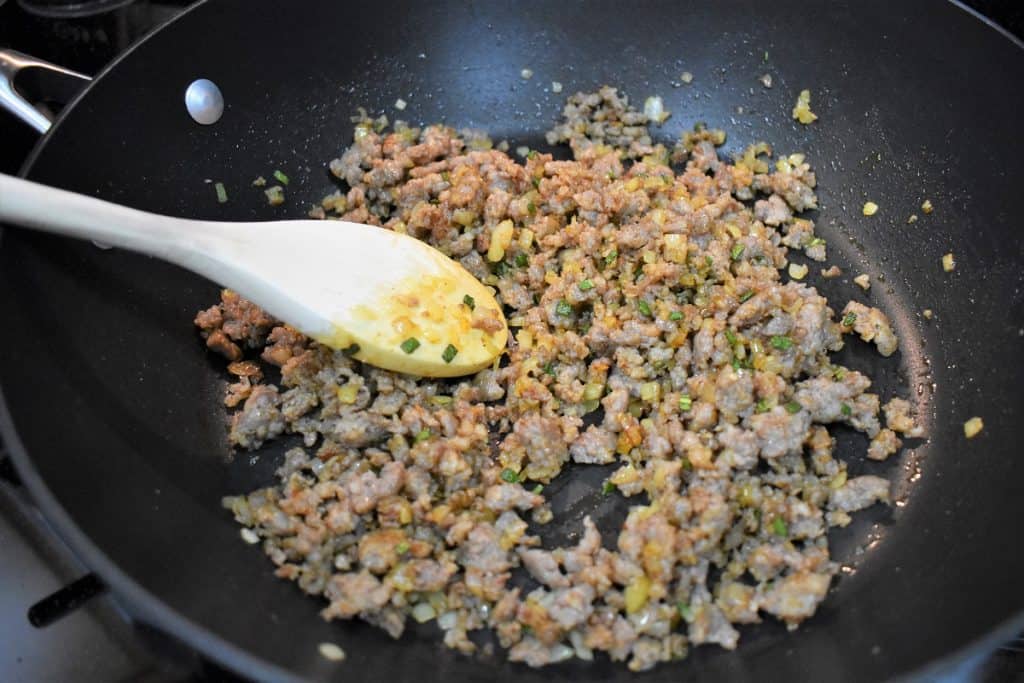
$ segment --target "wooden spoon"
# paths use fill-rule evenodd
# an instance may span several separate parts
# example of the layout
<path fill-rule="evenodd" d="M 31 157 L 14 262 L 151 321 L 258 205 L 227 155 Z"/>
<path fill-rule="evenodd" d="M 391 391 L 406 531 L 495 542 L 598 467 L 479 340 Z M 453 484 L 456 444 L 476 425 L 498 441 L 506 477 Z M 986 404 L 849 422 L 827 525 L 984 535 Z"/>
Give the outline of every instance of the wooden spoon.
<path fill-rule="evenodd" d="M 476 372 L 490 365 L 506 346 L 508 332 L 503 314 L 491 291 L 455 261 L 415 238 L 373 226 L 337 221 L 305 220 L 242 223 L 192 220 L 153 214 L 0 174 L 0 220 L 31 228 L 136 251 L 169 261 L 228 287 L 320 343 L 352 353 L 358 360 L 390 370 L 430 377 L 452 377 Z"/>

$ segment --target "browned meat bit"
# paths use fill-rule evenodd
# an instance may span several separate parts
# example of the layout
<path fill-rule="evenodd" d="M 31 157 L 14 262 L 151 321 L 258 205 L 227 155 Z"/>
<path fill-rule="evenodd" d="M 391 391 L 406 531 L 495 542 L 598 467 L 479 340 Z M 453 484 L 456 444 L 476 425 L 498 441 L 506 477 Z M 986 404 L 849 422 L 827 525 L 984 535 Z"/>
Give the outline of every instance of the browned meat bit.
<path fill-rule="evenodd" d="M 895 432 L 903 434 L 909 438 L 917 438 L 923 435 L 923 429 L 916 422 L 911 413 L 912 408 L 909 402 L 900 398 L 892 398 L 883 408 L 887 427 Z"/>
<path fill-rule="evenodd" d="M 324 594 L 332 603 L 321 612 L 325 619 L 338 617 L 347 619 L 359 614 L 367 614 L 384 606 L 390 598 L 391 590 L 371 574 L 365 571 L 358 573 L 336 574 L 328 582 Z"/>
<path fill-rule="evenodd" d="M 760 621 L 758 614 L 759 600 L 755 587 L 736 582 L 729 582 L 722 585 L 715 603 L 731 623 L 756 623 Z"/>
<path fill-rule="evenodd" d="M 800 453 L 811 423 L 811 415 L 805 411 L 791 413 L 783 407 L 776 407 L 767 412 L 753 415 L 746 420 L 758 438 L 762 458 L 773 459 L 787 454 Z"/>
<path fill-rule="evenodd" d="M 274 326 L 267 338 L 268 346 L 264 349 L 262 356 L 263 360 L 277 366 L 282 366 L 293 357 L 302 354 L 310 341 L 303 335 L 289 326 Z"/>
<path fill-rule="evenodd" d="M 262 371 L 257 363 L 250 361 L 236 361 L 229 364 L 227 368 L 230 373 L 238 377 L 238 381 L 228 386 L 224 401 L 225 405 L 230 408 L 235 407 L 251 395 L 254 382 L 258 382 L 262 376 Z"/>
<path fill-rule="evenodd" d="M 236 361 L 242 358 L 242 348 L 257 348 L 263 344 L 267 333 L 276 322 L 261 309 L 232 291 L 226 289 L 221 292 L 221 303 L 197 314 L 195 322 L 210 349 L 222 354 L 231 361 Z"/>
<path fill-rule="evenodd" d="M 800 621 L 813 615 L 819 603 L 825 598 L 831 579 L 829 575 L 806 572 L 798 572 L 775 582 L 772 588 L 762 598 L 761 609 L 782 619 L 793 629 Z"/>
<path fill-rule="evenodd" d="M 510 576 L 508 571 L 512 565 L 508 552 L 501 547 L 500 539 L 493 525 L 486 523 L 482 523 L 475 526 L 469 534 L 466 541 L 460 548 L 460 563 L 466 568 L 465 583 L 468 590 L 473 594 L 490 601 L 497 601 L 502 595 L 505 584 Z"/>
<path fill-rule="evenodd" d="M 262 385 L 253 388 L 242 409 L 233 416 L 229 437 L 232 443 L 241 447 L 250 449 L 257 448 L 266 440 L 276 437 L 284 431 L 285 422 L 278 407 L 280 401 L 277 388 L 273 386 Z"/>
<path fill-rule="evenodd" d="M 868 458 L 875 460 L 884 460 L 898 451 L 902 443 L 893 430 L 886 428 L 880 430 L 871 440 L 867 453 Z"/>
<path fill-rule="evenodd" d="M 358 546 L 358 557 L 361 565 L 372 573 L 379 575 L 387 572 L 395 565 L 399 558 L 401 543 L 408 549 L 408 540 L 406 534 L 400 529 L 386 529 L 367 533 L 360 538 Z"/>
<path fill-rule="evenodd" d="M 475 311 L 472 320 L 472 327 L 480 329 L 488 333 L 493 334 L 504 328 L 504 323 L 498 311 L 491 309 L 486 309 L 480 308 Z"/>
<path fill-rule="evenodd" d="M 224 332 L 218 328 L 209 332 L 206 336 L 206 344 L 209 349 L 222 355 L 229 360 L 236 361 L 242 358 L 243 353 L 239 346 L 230 340 Z"/>
<path fill-rule="evenodd" d="M 874 342 L 881 354 L 886 357 L 891 355 L 897 350 L 898 340 L 886 315 L 876 308 L 866 306 L 858 302 L 850 301 L 843 310 L 842 324 L 845 330 L 853 329 L 864 341 Z"/>
<path fill-rule="evenodd" d="M 227 367 L 228 372 L 239 377 L 251 378 L 252 380 L 257 381 L 262 377 L 262 371 L 257 363 L 250 361 L 230 362 Z"/>
<path fill-rule="evenodd" d="M 783 199 L 778 194 L 773 194 L 766 200 L 758 200 L 755 205 L 755 216 L 767 225 L 774 226 L 779 226 L 792 218 L 792 213 L 789 207 Z"/>
<path fill-rule="evenodd" d="M 832 491 L 830 497 L 830 507 L 845 512 L 851 512 L 866 508 L 879 501 L 887 502 L 889 498 L 889 482 L 883 478 L 872 475 L 866 475 L 847 480 L 841 488 Z"/>
<path fill-rule="evenodd" d="M 509 484 L 500 484 L 487 488 L 484 498 L 484 503 L 487 508 L 496 512 L 501 512 L 516 508 L 520 510 L 527 510 L 543 503 L 543 497 L 531 493 L 520 486 Z"/>
<path fill-rule="evenodd" d="M 548 418 L 535 414 L 526 414 L 515 423 L 512 433 L 504 442 L 503 448 L 513 454 L 522 453 L 528 461 L 524 471 L 526 477 L 547 483 L 557 472 L 568 458 L 568 447 L 564 440 L 560 423 L 556 418 Z"/>
<path fill-rule="evenodd" d="M 576 438 L 570 446 L 569 450 L 574 462 L 589 464 L 607 464 L 614 461 L 617 438 L 615 434 L 601 428 L 591 425 Z"/>
<path fill-rule="evenodd" d="M 561 572 L 558 562 L 549 551 L 534 549 L 523 549 L 518 552 L 523 565 L 537 581 L 553 588 L 568 587 L 569 579 Z"/>
<path fill-rule="evenodd" d="M 225 407 L 233 408 L 250 396 L 253 386 L 248 377 L 241 377 L 238 382 L 235 382 L 228 385 L 224 400 Z"/>
<path fill-rule="evenodd" d="M 716 643 L 726 649 L 735 649 L 740 635 L 733 627 L 721 609 L 713 603 L 706 603 L 695 607 L 691 607 L 693 613 L 690 621 L 688 634 L 691 642 L 698 644 L 705 643 Z"/>

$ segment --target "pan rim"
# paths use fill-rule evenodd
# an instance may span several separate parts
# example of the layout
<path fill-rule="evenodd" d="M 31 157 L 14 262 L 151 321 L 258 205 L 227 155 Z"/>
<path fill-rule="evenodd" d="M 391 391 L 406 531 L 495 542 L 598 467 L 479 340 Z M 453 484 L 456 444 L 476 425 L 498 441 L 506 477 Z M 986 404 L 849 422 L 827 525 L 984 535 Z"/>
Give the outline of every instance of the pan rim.
<path fill-rule="evenodd" d="M 186 616 L 136 581 L 95 544 L 66 511 L 51 491 L 36 468 L 16 429 L 4 390 L 0 385 L 0 433 L 4 446 L 33 501 L 58 536 L 65 541 L 82 561 L 104 581 L 133 617 L 156 628 L 240 675 L 260 681 L 285 681 L 299 683 L 307 680 L 233 643 Z M 951 672 L 955 667 L 981 655 L 995 651 L 1000 645 L 1024 630 L 1024 608 L 946 655 L 922 664 L 916 669 L 894 676 L 891 680 L 905 682 L 931 680 L 939 674 Z M 18 177 L 27 177 L 53 134 L 98 83 L 152 37 L 210 1 L 198 0 L 177 15 L 154 27 L 106 66 L 66 105 L 47 132 L 38 140 L 18 171 Z M 959 0 L 946 1 L 1006 39 L 1017 48 L 1024 50 L 1024 41 Z M 0 249 L 4 230 L 0 227 Z"/>

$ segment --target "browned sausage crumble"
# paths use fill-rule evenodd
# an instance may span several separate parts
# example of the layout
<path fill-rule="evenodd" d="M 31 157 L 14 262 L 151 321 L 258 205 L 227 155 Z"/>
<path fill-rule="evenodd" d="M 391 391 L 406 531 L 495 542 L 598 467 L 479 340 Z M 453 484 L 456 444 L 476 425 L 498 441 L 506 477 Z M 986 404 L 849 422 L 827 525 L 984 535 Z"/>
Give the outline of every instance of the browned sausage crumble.
<path fill-rule="evenodd" d="M 814 614 L 838 568 L 829 555 L 826 530 L 849 523 L 851 513 L 890 498 L 888 481 L 876 476 L 847 477 L 846 464 L 834 458 L 830 424 L 846 424 L 870 437 L 869 458 L 884 459 L 901 447 L 898 435 L 921 436 L 907 401 L 893 398 L 879 421 L 880 400 L 867 376 L 829 362 L 848 332 L 872 342 L 887 356 L 898 342 L 884 313 L 851 301 L 839 318 L 812 286 L 780 279 L 790 247 L 824 261 L 826 246 L 800 212 L 816 206 L 814 174 L 801 155 L 778 158 L 771 169 L 767 144 L 754 145 L 732 163 L 717 154 L 725 133 L 697 128 L 671 149 L 652 143 L 645 117 L 612 88 L 569 97 L 564 122 L 549 134 L 550 143 L 569 142 L 575 161 L 531 152 L 523 163 L 443 126 L 384 130 L 380 121 L 360 120 L 352 146 L 329 166 L 351 189 L 325 198 L 313 215 L 381 225 L 429 241 L 497 291 L 513 330 L 505 364 L 457 381 L 422 379 L 371 368 L 307 339 L 232 293 L 195 319 L 209 348 L 225 355 L 237 380 L 228 389 L 231 443 L 250 450 L 285 432 L 303 435 L 305 447 L 292 449 L 278 472 L 281 484 L 224 500 L 251 539 L 259 538 L 280 576 L 327 600 L 324 618 L 360 618 L 399 637 L 408 621 L 437 621 L 446 645 L 468 653 L 477 649 L 468 632 L 491 628 L 510 659 L 537 666 L 601 652 L 637 671 L 685 656 L 690 644 L 738 645 L 737 626 L 770 615 L 793 627 Z M 542 487 L 570 466 L 617 463 L 605 489 L 636 500 L 609 551 L 588 517 L 574 546 L 544 548 L 526 523 L 552 520 Z M 282 373 L 279 385 L 262 384 L 259 365 L 242 359 L 254 350 Z M 527 592 L 508 582 L 517 566 L 527 571 L 537 587 Z"/>

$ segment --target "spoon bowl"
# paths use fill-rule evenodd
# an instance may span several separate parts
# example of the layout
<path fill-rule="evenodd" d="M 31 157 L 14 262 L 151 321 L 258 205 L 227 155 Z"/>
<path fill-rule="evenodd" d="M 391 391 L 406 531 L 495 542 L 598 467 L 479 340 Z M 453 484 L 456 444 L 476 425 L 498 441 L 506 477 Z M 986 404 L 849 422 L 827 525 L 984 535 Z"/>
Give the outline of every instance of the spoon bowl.
<path fill-rule="evenodd" d="M 0 221 L 136 251 L 172 262 L 228 287 L 314 340 L 336 349 L 345 350 L 359 360 L 389 370 L 429 377 L 452 377 L 473 373 L 493 364 L 507 344 L 508 330 L 502 311 L 491 290 L 448 256 L 413 237 L 370 225 L 330 220 L 306 220 L 240 223 L 192 220 L 153 214 L 0 174 Z"/>

